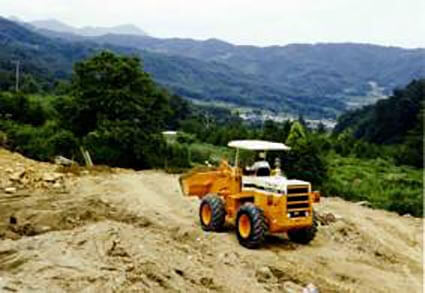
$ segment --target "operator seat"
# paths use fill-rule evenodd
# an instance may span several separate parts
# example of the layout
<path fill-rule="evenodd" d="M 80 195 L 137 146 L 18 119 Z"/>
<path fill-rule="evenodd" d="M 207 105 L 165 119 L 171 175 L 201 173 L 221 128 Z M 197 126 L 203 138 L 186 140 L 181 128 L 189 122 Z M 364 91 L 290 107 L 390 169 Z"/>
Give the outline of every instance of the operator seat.
<path fill-rule="evenodd" d="M 264 167 L 260 167 L 262 168 L 258 168 L 255 175 L 259 177 L 271 176 L 270 175 L 270 168 Z"/>

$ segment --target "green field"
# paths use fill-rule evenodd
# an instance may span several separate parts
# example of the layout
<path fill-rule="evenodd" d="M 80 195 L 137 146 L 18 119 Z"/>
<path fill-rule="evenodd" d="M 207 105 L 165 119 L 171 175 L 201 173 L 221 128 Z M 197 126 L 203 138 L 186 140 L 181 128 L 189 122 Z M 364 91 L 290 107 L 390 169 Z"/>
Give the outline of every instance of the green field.
<path fill-rule="evenodd" d="M 328 196 L 338 196 L 349 200 L 358 201 L 368 201 L 373 207 L 386 209 L 392 211 L 396 211 L 401 214 L 409 213 L 415 216 L 421 216 L 423 213 L 423 170 L 405 166 L 396 166 L 389 161 L 381 159 L 376 159 L 368 160 L 351 157 L 342 157 L 333 154 L 328 156 L 328 177 L 326 181 L 323 185 L 323 193 Z"/>

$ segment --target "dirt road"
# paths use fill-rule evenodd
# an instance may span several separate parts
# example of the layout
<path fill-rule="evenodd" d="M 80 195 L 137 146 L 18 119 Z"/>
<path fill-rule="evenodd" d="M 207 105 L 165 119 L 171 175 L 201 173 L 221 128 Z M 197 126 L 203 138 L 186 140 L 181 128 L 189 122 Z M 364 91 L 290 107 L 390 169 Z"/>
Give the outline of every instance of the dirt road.
<path fill-rule="evenodd" d="M 328 226 L 321 226 L 316 239 L 308 246 L 297 245 L 288 241 L 285 236 L 268 236 L 266 245 L 258 250 L 248 250 L 239 245 L 232 230 L 221 233 L 206 233 L 201 230 L 198 220 L 198 200 L 181 197 L 176 176 L 157 171 L 136 172 L 128 171 L 80 178 L 77 183 L 61 191 L 20 191 L 13 195 L 0 194 L 0 261 L 0 290 L 14 292 L 262 292 L 293 292 L 289 285 L 305 286 L 311 282 L 323 292 L 420 292 L 422 288 L 422 221 L 416 218 L 402 217 L 392 213 L 366 208 L 334 198 L 325 198 L 317 208 L 342 217 Z"/>

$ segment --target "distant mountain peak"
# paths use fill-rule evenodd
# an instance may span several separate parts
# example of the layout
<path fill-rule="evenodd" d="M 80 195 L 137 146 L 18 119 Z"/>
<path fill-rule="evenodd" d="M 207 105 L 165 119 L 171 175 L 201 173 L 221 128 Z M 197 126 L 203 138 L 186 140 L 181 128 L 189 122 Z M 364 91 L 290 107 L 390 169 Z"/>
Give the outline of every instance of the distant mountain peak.
<path fill-rule="evenodd" d="M 47 19 L 43 20 L 38 20 L 30 22 L 31 25 L 38 29 L 45 29 L 57 32 L 60 32 L 75 33 L 75 28 L 62 22 L 55 19 Z"/>
<path fill-rule="evenodd" d="M 12 15 L 8 17 L 9 20 L 15 22 L 20 22 L 20 19 L 17 17 Z"/>
<path fill-rule="evenodd" d="M 132 24 L 124 24 L 111 27 L 86 26 L 79 29 L 80 33 L 81 34 L 87 36 L 98 36 L 108 34 L 114 34 L 133 35 L 146 36 L 147 34 L 142 30 L 136 26 Z"/>
<path fill-rule="evenodd" d="M 86 26 L 79 28 L 71 26 L 60 21 L 55 19 L 47 19 L 43 20 L 36 20 L 29 23 L 37 29 L 48 30 L 58 32 L 70 33 L 83 36 L 99 36 L 109 34 L 135 35 L 142 36 L 147 36 L 146 32 L 145 32 L 138 27 L 132 24 L 125 24 L 109 27 L 90 26 Z"/>

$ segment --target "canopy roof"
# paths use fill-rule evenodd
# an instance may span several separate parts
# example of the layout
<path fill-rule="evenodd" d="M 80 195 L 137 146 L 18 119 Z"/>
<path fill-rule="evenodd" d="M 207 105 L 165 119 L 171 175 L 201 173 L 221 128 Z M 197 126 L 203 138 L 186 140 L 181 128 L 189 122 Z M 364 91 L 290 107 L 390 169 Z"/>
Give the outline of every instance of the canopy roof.
<path fill-rule="evenodd" d="M 260 151 L 262 150 L 266 151 L 271 150 L 277 151 L 282 150 L 290 150 L 290 147 L 289 147 L 282 143 L 272 142 L 260 140 L 235 140 L 237 141 L 232 141 L 228 143 L 229 148 L 230 147 L 248 150 Z"/>

